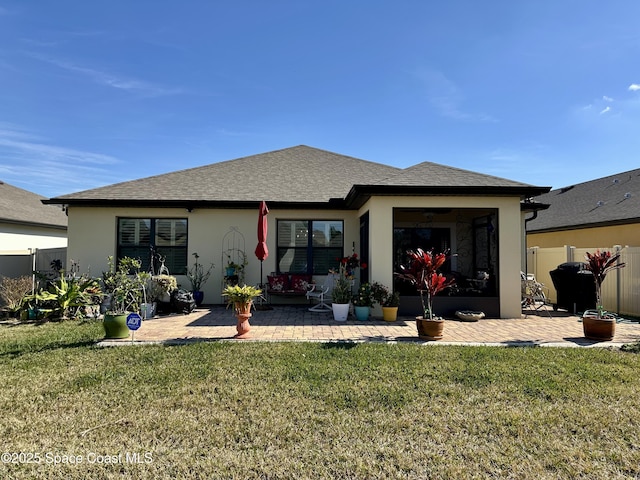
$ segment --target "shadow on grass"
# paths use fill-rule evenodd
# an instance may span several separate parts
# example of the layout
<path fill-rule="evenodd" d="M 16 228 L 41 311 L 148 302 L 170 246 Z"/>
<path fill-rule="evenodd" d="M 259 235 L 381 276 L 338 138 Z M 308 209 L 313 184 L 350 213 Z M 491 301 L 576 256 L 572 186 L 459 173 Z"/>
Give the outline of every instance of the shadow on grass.
<path fill-rule="evenodd" d="M 52 322 L 52 320 L 46 318 L 44 319 L 37 319 L 23 320 L 15 318 L 11 318 L 7 319 L 0 320 L 0 326 L 8 328 L 18 327 L 23 326 L 42 326 L 48 323 Z"/>
<path fill-rule="evenodd" d="M 0 352 L 0 358 L 18 358 L 26 354 L 30 354 L 63 349 L 74 349 L 95 346 L 99 340 L 86 340 L 69 343 L 61 341 L 48 343 L 44 345 L 39 345 L 31 344 L 19 346 L 16 348 L 2 352 Z"/>
<path fill-rule="evenodd" d="M 334 341 L 326 342 L 322 344 L 322 348 L 330 350 L 334 349 L 337 350 L 349 350 L 357 346 L 359 343 L 349 340 L 343 340 L 339 341 Z"/>

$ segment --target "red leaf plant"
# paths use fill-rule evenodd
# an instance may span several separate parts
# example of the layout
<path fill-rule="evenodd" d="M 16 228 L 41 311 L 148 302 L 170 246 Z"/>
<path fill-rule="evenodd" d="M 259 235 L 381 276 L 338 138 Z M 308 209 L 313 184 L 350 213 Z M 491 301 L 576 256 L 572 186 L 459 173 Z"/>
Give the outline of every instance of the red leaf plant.
<path fill-rule="evenodd" d="M 364 262 L 362 262 L 359 258 L 357 253 L 352 253 L 352 255 L 347 257 L 340 258 L 336 258 L 337 261 L 339 261 L 339 271 L 330 270 L 330 273 L 338 273 L 342 275 L 348 279 L 354 279 L 356 268 L 366 269 L 368 265 Z"/>
<path fill-rule="evenodd" d="M 593 272 L 596 289 L 596 301 L 597 315 L 600 320 L 603 316 L 603 310 L 601 292 L 602 285 L 607 274 L 613 270 L 623 268 L 626 264 L 623 262 L 619 262 L 620 255 L 619 251 L 614 254 L 608 251 L 602 251 L 598 249 L 594 254 L 586 252 L 585 257 L 587 261 L 586 269 Z"/>
<path fill-rule="evenodd" d="M 400 272 L 396 274 L 399 278 L 406 280 L 415 286 L 420 295 L 424 317 L 433 320 L 433 297 L 443 290 L 447 288 L 455 285 L 455 279 L 447 279 L 443 274 L 438 271 L 449 257 L 449 251 L 441 253 L 434 254 L 433 250 L 425 251 L 420 248 L 416 250 L 407 250 L 409 261 L 408 265 L 400 265 Z"/>

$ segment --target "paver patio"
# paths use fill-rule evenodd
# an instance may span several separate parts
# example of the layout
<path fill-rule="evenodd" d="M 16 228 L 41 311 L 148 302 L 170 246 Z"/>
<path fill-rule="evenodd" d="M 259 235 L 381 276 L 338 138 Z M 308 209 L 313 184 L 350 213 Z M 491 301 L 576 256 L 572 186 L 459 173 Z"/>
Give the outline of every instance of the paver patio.
<path fill-rule="evenodd" d="M 563 346 L 617 346 L 624 343 L 640 341 L 640 323 L 625 321 L 616 324 L 616 334 L 612 342 L 600 342 L 584 339 L 580 318 L 562 311 L 551 312 L 551 318 L 543 312 L 529 312 L 518 319 L 484 319 L 477 322 L 446 320 L 444 339 L 437 342 L 424 342 L 438 344 L 467 344 Z M 396 322 L 387 322 L 377 317 L 366 321 L 358 321 L 351 317 L 345 322 L 334 321 L 331 313 L 309 312 L 305 306 L 274 306 L 272 310 L 254 311 L 250 322 L 252 327 L 249 341 L 317 341 L 321 342 L 342 341 L 422 342 L 417 336 L 415 322 L 411 317 L 400 317 Z M 135 342 L 176 343 L 201 340 L 213 341 L 220 340 L 248 341 L 234 339 L 236 320 L 231 310 L 221 306 L 208 306 L 194 310 L 191 314 L 160 316 L 144 321 L 133 337 Z M 103 341 L 104 345 L 131 343 L 130 339 Z"/>

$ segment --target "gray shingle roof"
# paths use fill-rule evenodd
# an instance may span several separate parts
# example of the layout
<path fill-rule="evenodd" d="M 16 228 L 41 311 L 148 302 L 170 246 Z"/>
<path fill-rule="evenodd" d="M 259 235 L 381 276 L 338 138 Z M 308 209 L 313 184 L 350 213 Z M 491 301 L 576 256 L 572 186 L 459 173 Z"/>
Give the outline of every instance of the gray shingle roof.
<path fill-rule="evenodd" d="M 430 162 L 424 162 L 407 168 L 379 183 L 383 185 L 416 186 L 448 187 L 452 186 L 459 187 L 476 187 L 480 186 L 489 187 L 529 187 L 530 185 L 523 183 L 466 170 Z"/>
<path fill-rule="evenodd" d="M 250 201 L 293 202 L 327 202 L 331 198 L 344 198 L 354 183 L 372 183 L 397 172 L 396 168 L 305 146 L 289 148 L 146 178 L 57 197 L 62 200 L 84 199 L 139 200 L 155 199 L 160 200 L 225 201 L 236 202 Z"/>
<path fill-rule="evenodd" d="M 67 228 L 67 217 L 60 207 L 52 205 L 43 205 L 41 201 L 46 198 L 0 181 L 0 221 L 7 221 L 13 223 L 27 224 L 63 228 Z"/>
<path fill-rule="evenodd" d="M 155 202 L 205 203 L 210 202 L 244 203 L 258 201 L 311 204 L 326 204 L 331 199 L 346 199 L 349 194 L 356 197 L 361 194 L 355 186 L 363 186 L 386 189 L 388 193 L 400 193 L 405 187 L 443 187 L 449 189 L 472 187 L 476 189 L 486 187 L 532 189 L 539 193 L 539 188 L 517 182 L 427 162 L 403 170 L 398 168 L 302 145 L 298 146 L 136 180 L 70 194 L 51 199 L 48 203 L 60 203 Z M 398 187 L 399 191 L 391 192 L 392 187 Z"/>
<path fill-rule="evenodd" d="M 537 201 L 551 205 L 547 210 L 539 212 L 538 217 L 529 223 L 528 231 L 561 230 L 579 226 L 615 224 L 640 222 L 640 169 L 637 169 L 554 190 L 534 198 Z"/>

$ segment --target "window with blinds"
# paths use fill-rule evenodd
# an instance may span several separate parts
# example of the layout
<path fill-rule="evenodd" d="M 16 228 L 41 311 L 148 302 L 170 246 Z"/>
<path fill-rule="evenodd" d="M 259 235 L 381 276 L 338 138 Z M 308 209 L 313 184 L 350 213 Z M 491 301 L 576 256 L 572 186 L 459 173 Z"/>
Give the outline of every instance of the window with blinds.
<path fill-rule="evenodd" d="M 129 257 L 141 259 L 143 270 L 150 271 L 152 248 L 158 254 L 165 258 L 165 265 L 169 270 L 171 274 L 183 274 L 187 269 L 188 223 L 187 219 L 153 218 L 146 219 L 136 218 L 118 218 L 118 248 L 117 254 L 118 258 Z"/>
<path fill-rule="evenodd" d="M 277 220 L 277 268 L 279 273 L 296 273 L 326 275 L 330 269 L 338 267 L 339 260 L 343 255 L 344 238 L 343 231 L 343 221 L 339 220 Z"/>

